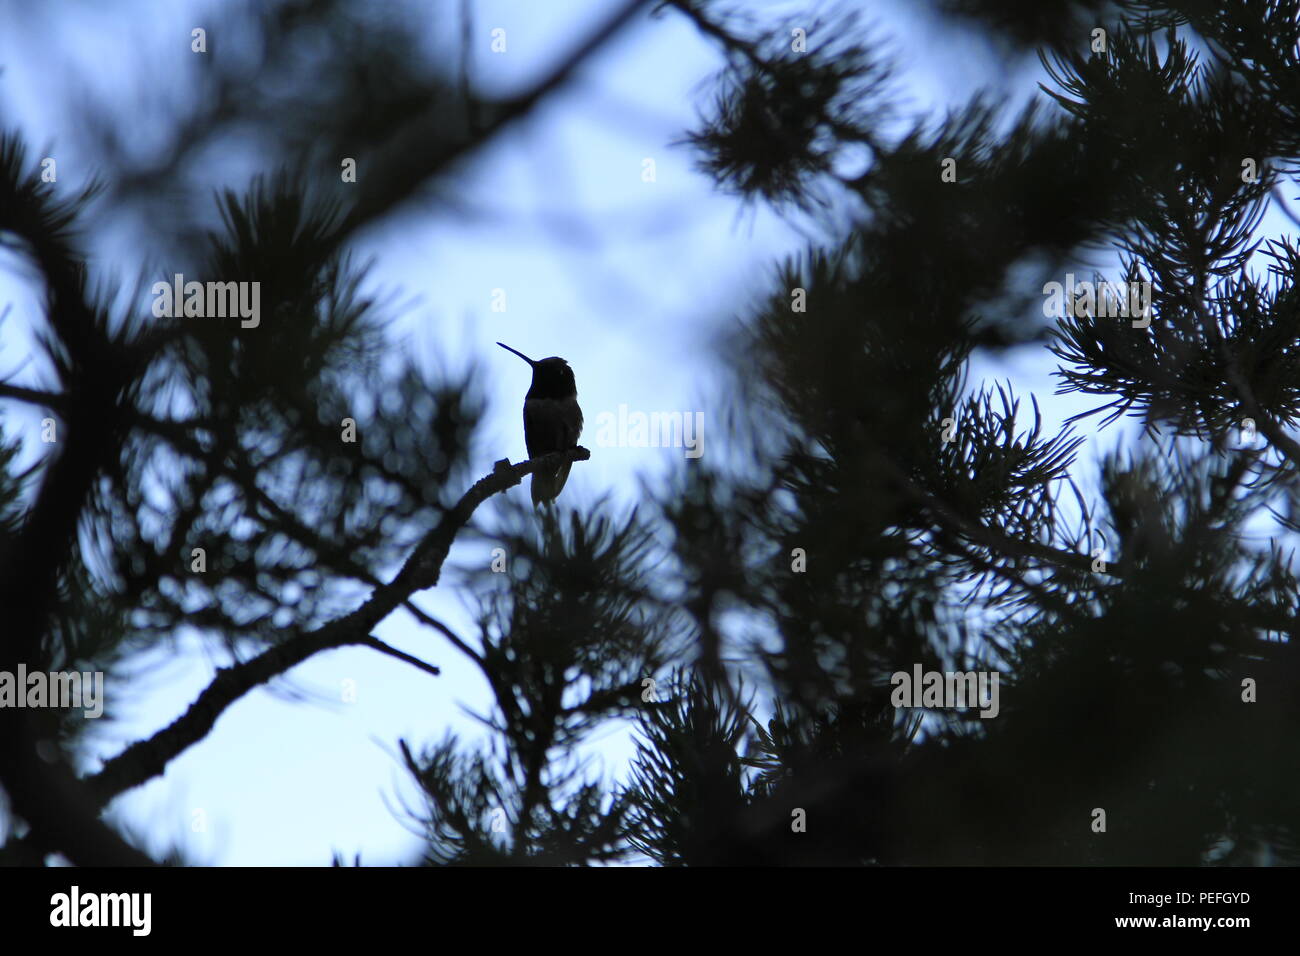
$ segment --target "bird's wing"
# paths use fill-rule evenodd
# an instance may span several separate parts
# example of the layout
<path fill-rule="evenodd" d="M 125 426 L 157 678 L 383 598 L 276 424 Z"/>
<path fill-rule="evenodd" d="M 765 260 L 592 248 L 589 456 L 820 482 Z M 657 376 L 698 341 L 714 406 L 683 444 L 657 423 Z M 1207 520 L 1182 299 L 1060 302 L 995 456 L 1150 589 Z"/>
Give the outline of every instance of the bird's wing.
<path fill-rule="evenodd" d="M 526 441 L 530 458 L 576 446 L 583 424 L 581 411 L 573 397 L 553 404 L 526 403 L 524 414 Z M 533 503 L 537 504 L 552 500 L 557 496 L 566 483 L 571 466 L 568 462 L 552 472 L 534 471 L 531 484 Z"/>
<path fill-rule="evenodd" d="M 581 410 L 577 405 L 576 398 L 567 400 L 572 403 L 574 414 L 569 427 L 565 427 L 564 442 L 563 448 L 575 447 L 581 434 L 583 426 L 583 418 Z"/>
<path fill-rule="evenodd" d="M 582 428 L 582 416 L 575 399 L 561 400 L 535 400 L 525 403 L 524 414 L 525 436 L 529 459 L 555 451 L 575 447 Z"/>
<path fill-rule="evenodd" d="M 523 416 L 527 451 L 530 459 L 546 454 L 559 448 L 559 426 L 558 417 L 548 408 L 535 401 L 530 401 L 525 403 Z"/>

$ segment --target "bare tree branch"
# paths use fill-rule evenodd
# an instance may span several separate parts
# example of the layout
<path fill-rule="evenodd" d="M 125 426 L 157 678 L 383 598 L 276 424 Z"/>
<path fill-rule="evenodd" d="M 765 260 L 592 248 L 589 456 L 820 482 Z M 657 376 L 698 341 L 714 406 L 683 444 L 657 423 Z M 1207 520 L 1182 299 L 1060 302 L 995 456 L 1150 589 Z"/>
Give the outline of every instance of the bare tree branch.
<path fill-rule="evenodd" d="M 58 411 L 62 411 L 66 406 L 66 399 L 61 395 L 4 383 L 0 383 L 0 398 L 8 398 Z"/>
<path fill-rule="evenodd" d="M 363 646 L 370 647 L 382 653 L 409 664 L 434 676 L 440 676 L 441 672 L 437 666 L 429 664 L 414 656 L 406 653 L 372 636 L 368 638 L 357 642 Z"/>
<path fill-rule="evenodd" d="M 219 670 L 215 678 L 181 717 L 146 740 L 140 740 L 106 762 L 99 772 L 85 779 L 100 807 L 121 793 L 161 774 L 171 760 L 206 736 L 226 709 L 247 693 L 320 652 L 349 645 L 361 645 L 399 654 L 376 640 L 371 632 L 393 610 L 408 603 L 413 592 L 436 585 L 452 542 L 469 521 L 477 507 L 491 495 L 507 490 L 538 469 L 554 469 L 565 463 L 588 460 L 591 454 L 586 448 L 576 447 L 512 465 L 505 459 L 497 462 L 492 473 L 475 483 L 424 538 L 392 581 L 376 588 L 362 607 L 312 632 L 298 634 L 247 661 Z"/>

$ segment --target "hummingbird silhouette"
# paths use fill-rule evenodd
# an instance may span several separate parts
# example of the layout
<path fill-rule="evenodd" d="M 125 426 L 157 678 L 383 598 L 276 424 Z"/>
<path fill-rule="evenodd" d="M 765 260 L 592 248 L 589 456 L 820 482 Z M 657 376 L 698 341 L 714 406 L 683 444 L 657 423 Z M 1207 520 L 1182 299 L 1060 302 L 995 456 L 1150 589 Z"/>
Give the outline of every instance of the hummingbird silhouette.
<path fill-rule="evenodd" d="M 532 367 L 532 382 L 525 399 L 523 414 L 526 446 L 530 459 L 558 451 L 576 447 L 583 425 L 583 416 L 576 399 L 576 384 L 573 372 L 563 358 L 556 357 L 534 360 L 503 343 L 496 343 L 526 362 Z M 565 463 L 556 470 L 537 470 L 532 474 L 531 493 L 534 506 L 551 501 L 560 493 L 570 472 L 571 463 Z"/>

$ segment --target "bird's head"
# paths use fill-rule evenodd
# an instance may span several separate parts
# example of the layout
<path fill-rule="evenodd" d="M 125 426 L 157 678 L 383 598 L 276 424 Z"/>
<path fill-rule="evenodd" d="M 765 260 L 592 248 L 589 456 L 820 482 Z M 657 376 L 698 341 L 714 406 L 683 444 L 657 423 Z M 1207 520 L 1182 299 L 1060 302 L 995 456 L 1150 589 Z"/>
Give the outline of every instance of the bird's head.
<path fill-rule="evenodd" d="M 576 383 L 573 372 L 565 360 L 555 356 L 537 360 L 530 359 L 522 353 L 502 343 L 498 342 L 501 347 L 514 354 L 529 364 L 533 371 L 532 383 L 527 398 L 560 399 L 576 395 Z"/>

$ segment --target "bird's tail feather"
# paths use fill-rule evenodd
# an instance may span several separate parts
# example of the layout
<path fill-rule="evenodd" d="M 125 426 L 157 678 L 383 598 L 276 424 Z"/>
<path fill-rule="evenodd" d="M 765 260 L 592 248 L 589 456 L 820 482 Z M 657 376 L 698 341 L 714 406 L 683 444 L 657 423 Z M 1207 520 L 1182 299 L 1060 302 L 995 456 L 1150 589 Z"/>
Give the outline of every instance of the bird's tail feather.
<path fill-rule="evenodd" d="M 532 475 L 531 488 L 532 500 L 535 506 L 554 500 L 558 495 L 566 483 L 571 467 L 571 463 L 566 463 L 554 472 L 536 472 Z"/>

